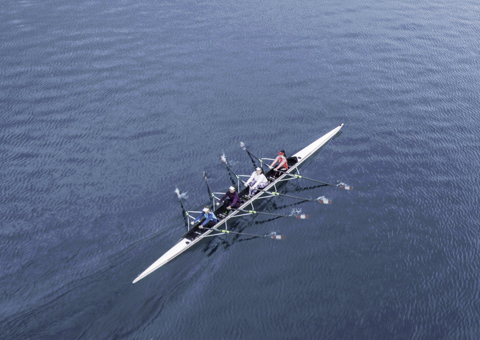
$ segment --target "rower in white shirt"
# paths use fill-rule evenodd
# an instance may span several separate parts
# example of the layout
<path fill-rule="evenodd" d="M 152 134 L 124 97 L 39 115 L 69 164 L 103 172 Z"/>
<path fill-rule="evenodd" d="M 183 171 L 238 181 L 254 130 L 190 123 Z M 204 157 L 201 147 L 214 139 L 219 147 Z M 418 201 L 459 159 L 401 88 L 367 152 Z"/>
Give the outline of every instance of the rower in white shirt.
<path fill-rule="evenodd" d="M 263 168 L 257 167 L 255 171 L 254 171 L 249 179 L 244 185 L 249 186 L 249 195 L 250 197 L 254 195 L 259 190 L 257 189 L 262 189 L 266 187 L 269 183 L 263 172 Z"/>

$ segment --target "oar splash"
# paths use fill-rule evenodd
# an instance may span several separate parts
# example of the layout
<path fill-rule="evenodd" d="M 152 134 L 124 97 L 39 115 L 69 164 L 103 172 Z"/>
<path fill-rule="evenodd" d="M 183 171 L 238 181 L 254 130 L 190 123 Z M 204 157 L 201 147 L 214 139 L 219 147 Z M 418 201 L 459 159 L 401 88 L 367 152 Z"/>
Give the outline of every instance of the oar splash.
<path fill-rule="evenodd" d="M 179 200 L 184 200 L 188 198 L 188 194 L 187 192 L 183 193 L 182 194 L 178 188 L 176 188 L 175 190 L 175 194 L 176 193 Z"/>
<path fill-rule="evenodd" d="M 306 214 L 302 214 L 302 209 L 298 209 L 293 208 L 289 216 L 291 216 L 295 217 L 299 219 L 308 219 L 309 217 L 310 216 Z"/>
<path fill-rule="evenodd" d="M 232 175 L 236 177 L 238 181 L 244 184 L 246 183 L 237 175 L 235 173 L 231 168 L 226 158 L 225 154 L 222 154 L 220 157 L 221 160 L 224 164 L 227 169 Z"/>

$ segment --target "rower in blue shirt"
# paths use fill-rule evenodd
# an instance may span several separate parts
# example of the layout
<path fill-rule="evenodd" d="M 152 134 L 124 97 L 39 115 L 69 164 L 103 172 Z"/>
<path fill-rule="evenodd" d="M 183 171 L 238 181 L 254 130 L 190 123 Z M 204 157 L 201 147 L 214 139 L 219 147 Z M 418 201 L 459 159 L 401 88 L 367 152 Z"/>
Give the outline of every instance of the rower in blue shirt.
<path fill-rule="evenodd" d="M 209 206 L 207 206 L 203 209 L 203 213 L 200 215 L 193 221 L 190 223 L 193 225 L 197 222 L 203 218 L 205 218 L 205 221 L 198 227 L 202 230 L 204 226 L 210 228 L 216 225 L 218 220 L 217 217 L 211 211 Z"/>

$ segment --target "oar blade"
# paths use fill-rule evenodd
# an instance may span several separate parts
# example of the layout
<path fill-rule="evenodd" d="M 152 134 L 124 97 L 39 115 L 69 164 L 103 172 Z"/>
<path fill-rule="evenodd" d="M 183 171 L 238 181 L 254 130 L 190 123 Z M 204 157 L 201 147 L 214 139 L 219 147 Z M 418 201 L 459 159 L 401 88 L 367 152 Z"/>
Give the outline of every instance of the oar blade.
<path fill-rule="evenodd" d="M 344 183 L 339 183 L 338 185 L 341 189 L 345 190 L 349 190 L 349 191 L 353 190 L 353 186 L 348 185 Z"/>
<path fill-rule="evenodd" d="M 317 198 L 317 201 L 321 204 L 332 204 L 332 201 L 323 196 L 321 196 Z"/>
<path fill-rule="evenodd" d="M 308 219 L 309 217 L 309 215 L 305 214 L 302 214 L 295 216 L 299 219 Z"/>
<path fill-rule="evenodd" d="M 268 236 L 274 240 L 284 240 L 285 238 L 285 236 L 283 235 L 277 235 L 276 232 L 271 232 Z"/>

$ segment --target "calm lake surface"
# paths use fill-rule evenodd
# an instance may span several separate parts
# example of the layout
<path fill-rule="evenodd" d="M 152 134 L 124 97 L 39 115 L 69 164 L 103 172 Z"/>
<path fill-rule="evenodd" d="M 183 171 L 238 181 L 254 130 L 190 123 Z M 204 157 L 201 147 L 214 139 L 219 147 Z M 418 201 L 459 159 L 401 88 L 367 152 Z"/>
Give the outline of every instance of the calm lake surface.
<path fill-rule="evenodd" d="M 322 1 L 144 1 L 4 1 L 0 9 L 0 247 L 0 338 L 10 339 L 480 339 L 480 219 L 479 215 L 480 121 L 480 4 L 476 1 L 374 1 L 370 0 Z M 174 188 L 188 193 L 187 208 L 198 211 L 209 200 L 201 172 L 207 171 L 213 191 L 225 191 L 231 182 L 218 156 L 224 152 L 237 174 L 250 174 L 254 168 L 237 143 L 243 140 L 254 154 L 272 159 L 280 148 L 292 154 L 343 122 L 346 126 L 301 172 L 307 177 L 353 185 L 354 192 L 328 187 L 310 189 L 312 182 L 292 182 L 282 189 L 303 197 L 327 196 L 334 204 L 302 203 L 280 197 L 263 209 L 282 214 L 298 208 L 311 217 L 307 220 L 247 217 L 237 221 L 236 230 L 254 234 L 281 233 L 285 240 L 224 236 L 205 241 L 133 286 L 134 278 L 178 241 L 186 230 Z"/>

